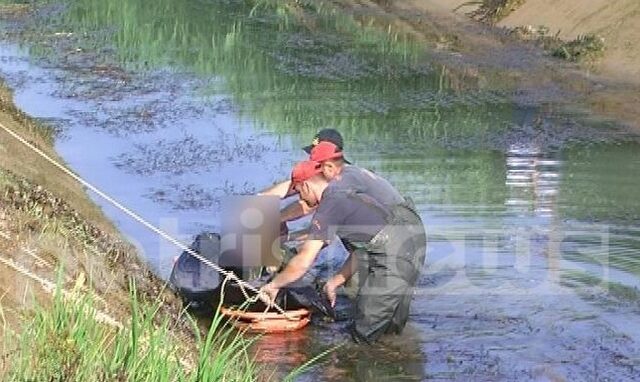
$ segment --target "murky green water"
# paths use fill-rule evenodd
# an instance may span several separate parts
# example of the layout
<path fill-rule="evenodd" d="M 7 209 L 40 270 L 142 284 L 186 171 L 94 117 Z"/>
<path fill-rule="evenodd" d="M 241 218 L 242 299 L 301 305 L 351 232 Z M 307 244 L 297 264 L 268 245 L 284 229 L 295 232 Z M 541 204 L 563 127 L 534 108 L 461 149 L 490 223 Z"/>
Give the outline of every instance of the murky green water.
<path fill-rule="evenodd" d="M 632 380 L 640 375 L 640 331 L 637 323 L 640 264 L 640 201 L 640 146 L 637 139 L 616 124 L 569 111 L 569 105 L 533 101 L 476 71 L 441 64 L 430 51 L 391 30 L 375 29 L 368 20 L 355 20 L 325 7 L 258 4 L 248 1 L 116 0 L 106 1 L 78 0 L 62 5 L 53 3 L 25 24 L 3 21 L 10 31 L 0 51 L 0 72 L 16 90 L 17 103 L 29 113 L 51 120 L 63 131 L 57 148 L 76 171 L 173 233 L 187 239 L 204 228 L 215 228 L 220 196 L 253 191 L 286 177 L 293 161 L 304 157 L 301 149 L 321 127 L 335 127 L 344 133 L 349 154 L 359 164 L 385 175 L 418 205 L 429 235 L 428 261 L 415 298 L 409 333 L 390 344 L 364 349 L 350 345 L 336 352 L 304 378 L 311 380 L 557 380 Z M 320 324 L 291 336 L 266 336 L 257 343 L 257 359 L 286 369 L 345 339 L 341 324 Z M 155 269 L 165 276 L 175 251 L 105 205 L 105 210 L 141 249 Z"/>

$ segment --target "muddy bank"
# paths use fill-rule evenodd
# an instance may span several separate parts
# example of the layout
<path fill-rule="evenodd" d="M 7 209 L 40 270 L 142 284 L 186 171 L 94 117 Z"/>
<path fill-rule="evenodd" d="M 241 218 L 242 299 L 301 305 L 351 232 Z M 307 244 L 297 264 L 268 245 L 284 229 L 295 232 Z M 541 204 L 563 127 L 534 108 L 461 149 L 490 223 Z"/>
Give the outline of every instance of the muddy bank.
<path fill-rule="evenodd" d="M 630 43 L 636 33 L 634 21 L 638 18 L 636 5 L 624 6 L 631 1 L 622 1 L 609 8 L 603 6 L 604 1 L 594 0 L 585 5 L 581 2 L 573 0 L 562 1 L 556 13 L 556 3 L 547 0 L 529 1 L 509 15 L 496 27 L 471 20 L 467 15 L 479 6 L 461 0 L 452 2 L 444 0 L 374 1 L 335 0 L 331 3 L 359 19 L 365 25 L 375 20 L 380 26 L 406 33 L 425 44 L 433 57 L 452 69 L 478 77 L 478 82 L 501 83 L 515 94 L 514 100 L 520 104 L 549 103 L 566 104 L 570 108 L 586 109 L 598 116 L 621 122 L 637 130 L 640 126 L 640 112 L 637 107 L 640 103 L 640 84 L 637 73 L 640 63 L 637 47 Z M 508 28 L 529 25 L 534 26 L 545 25 L 553 35 L 559 31 L 561 38 L 571 39 L 586 33 L 601 34 L 605 39 L 605 49 L 603 58 L 587 64 L 574 64 L 552 57 L 533 42 L 522 41 L 511 33 Z"/>
<path fill-rule="evenodd" d="M 123 240 L 113 226 L 102 214 L 100 210 L 88 197 L 82 187 L 53 167 L 2 130 L 0 136 L 0 298 L 5 333 L 20 332 L 23 324 L 28 323 L 34 304 L 49 306 L 52 296 L 52 286 L 59 282 L 65 291 L 91 291 L 95 296 L 99 313 L 113 324 L 127 325 L 130 307 L 130 280 L 134 280 L 143 301 L 162 301 L 162 317 L 173 317 L 177 330 L 174 334 L 184 339 L 186 346 L 192 346 L 185 330 L 188 326 L 181 317 L 181 305 L 163 281 L 157 278 L 138 257 L 134 248 Z M 57 160 L 63 162 L 52 149 L 53 131 L 18 110 L 13 104 L 11 92 L 0 83 L 0 123 L 19 134 Z M 6 349 L 3 335 L 0 348 Z M 4 365 L 0 365 L 0 375 Z"/>

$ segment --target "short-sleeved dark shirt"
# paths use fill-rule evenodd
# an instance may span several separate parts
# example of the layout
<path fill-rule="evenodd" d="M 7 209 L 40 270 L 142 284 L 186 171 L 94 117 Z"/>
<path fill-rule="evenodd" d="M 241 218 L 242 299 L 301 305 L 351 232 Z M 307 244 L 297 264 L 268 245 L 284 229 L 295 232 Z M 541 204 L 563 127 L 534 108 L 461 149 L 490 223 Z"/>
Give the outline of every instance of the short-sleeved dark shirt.
<path fill-rule="evenodd" d="M 331 192 L 335 192 L 340 191 L 362 193 L 371 197 L 383 205 L 387 206 L 391 206 L 404 203 L 405 199 L 401 195 L 387 180 L 368 170 L 354 165 L 345 165 L 338 177 L 330 182 L 327 188 Z"/>
<path fill-rule="evenodd" d="M 320 203 L 312 219 L 309 234 L 311 239 L 322 240 L 331 240 L 336 234 L 348 248 L 351 243 L 367 243 L 386 225 L 386 214 L 384 210 L 372 203 L 363 201 L 358 197 L 342 191 L 326 188 L 324 192 Z"/>
<path fill-rule="evenodd" d="M 365 169 L 351 165 L 346 165 L 337 178 L 332 180 L 324 191 L 319 205 L 312 219 L 309 233 L 312 239 L 329 240 L 337 235 L 348 248 L 351 243 L 367 243 L 386 225 L 386 216 L 390 206 L 404 203 L 405 199 L 401 195 L 387 180 Z"/>

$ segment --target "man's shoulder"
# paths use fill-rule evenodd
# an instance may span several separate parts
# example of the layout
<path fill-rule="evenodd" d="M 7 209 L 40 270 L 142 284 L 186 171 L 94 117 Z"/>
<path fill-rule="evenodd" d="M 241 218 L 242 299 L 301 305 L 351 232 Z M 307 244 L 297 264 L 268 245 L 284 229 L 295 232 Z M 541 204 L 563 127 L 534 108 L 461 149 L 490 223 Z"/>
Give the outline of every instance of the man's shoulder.
<path fill-rule="evenodd" d="M 335 202 L 336 200 L 340 200 L 348 197 L 350 191 L 348 188 L 342 187 L 342 185 L 337 183 L 333 184 L 333 182 L 324 190 L 322 197 L 322 204 L 328 201 Z"/>
<path fill-rule="evenodd" d="M 354 185 L 358 184 L 364 170 L 353 165 L 347 165 L 340 174 L 334 180 L 329 183 L 329 187 L 335 190 L 349 189 L 354 187 Z"/>

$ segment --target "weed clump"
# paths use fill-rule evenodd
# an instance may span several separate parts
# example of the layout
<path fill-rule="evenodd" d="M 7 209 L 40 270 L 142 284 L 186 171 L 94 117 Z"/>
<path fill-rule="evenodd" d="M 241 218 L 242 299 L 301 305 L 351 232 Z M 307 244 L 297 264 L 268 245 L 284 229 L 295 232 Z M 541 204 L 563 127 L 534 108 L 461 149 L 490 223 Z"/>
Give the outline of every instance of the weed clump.
<path fill-rule="evenodd" d="M 605 49 L 604 39 L 594 34 L 586 34 L 588 35 L 579 36 L 575 39 L 567 42 L 561 42 L 552 52 L 552 56 L 575 62 L 591 60 L 601 56 Z"/>
<path fill-rule="evenodd" d="M 591 61 L 601 56 L 605 49 L 605 43 L 604 38 L 594 34 L 581 35 L 571 41 L 566 41 L 559 38 L 559 32 L 554 35 L 550 34 L 549 28 L 542 26 L 535 28 L 531 26 L 522 26 L 511 29 L 510 33 L 523 40 L 534 41 L 553 56 L 571 62 L 586 62 Z"/>
<path fill-rule="evenodd" d="M 468 13 L 471 18 L 487 23 L 494 24 L 498 22 L 506 17 L 525 3 L 526 0 L 483 0 L 481 1 L 472 1 L 462 4 L 456 8 L 456 10 L 462 7 L 472 5 L 480 5 L 477 9 Z"/>

